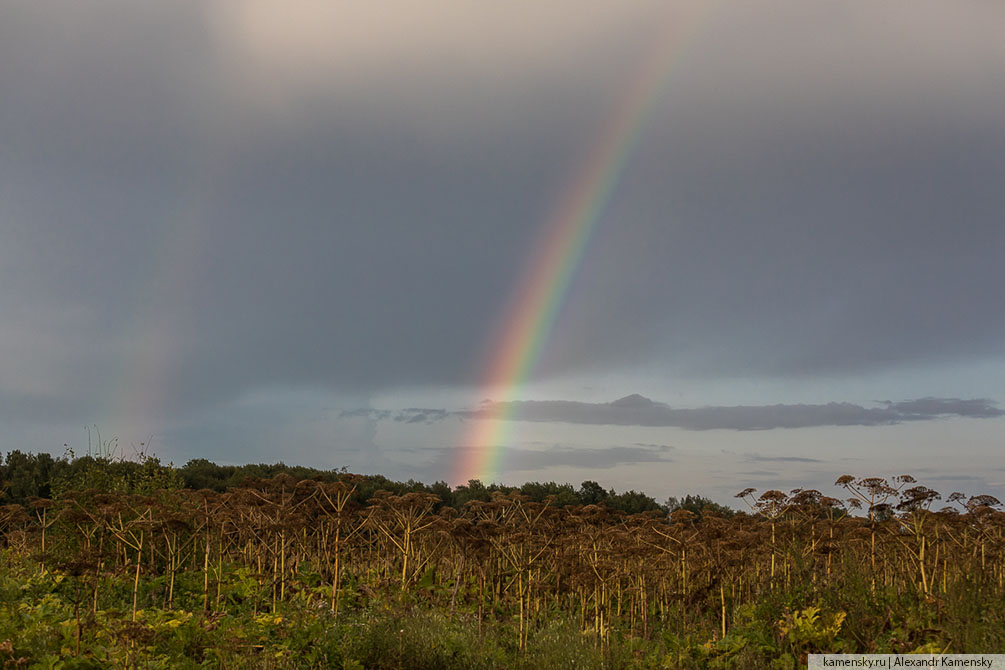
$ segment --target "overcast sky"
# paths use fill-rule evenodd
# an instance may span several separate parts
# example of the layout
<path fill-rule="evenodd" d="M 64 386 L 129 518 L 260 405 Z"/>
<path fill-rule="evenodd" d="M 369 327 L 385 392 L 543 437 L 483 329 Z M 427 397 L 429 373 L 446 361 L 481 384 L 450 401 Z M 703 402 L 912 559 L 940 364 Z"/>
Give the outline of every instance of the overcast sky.
<path fill-rule="evenodd" d="M 1005 4 L 983 0 L 850 3 L 845 0 L 526 2 L 268 0 L 14 1 L 0 4 L 0 451 L 86 449 L 85 425 L 95 425 L 124 448 L 150 439 L 162 460 L 279 461 L 434 481 L 449 478 L 472 427 L 498 399 L 482 388 L 486 350 L 556 206 L 660 41 L 675 40 L 661 91 L 591 236 L 528 384 L 515 390 L 501 481 L 596 479 L 607 487 L 641 489 L 659 498 L 697 491 L 724 500 L 742 488 L 830 487 L 836 476 L 913 474 L 933 488 L 1005 495 L 1002 403 L 1005 397 L 1005 58 Z"/>

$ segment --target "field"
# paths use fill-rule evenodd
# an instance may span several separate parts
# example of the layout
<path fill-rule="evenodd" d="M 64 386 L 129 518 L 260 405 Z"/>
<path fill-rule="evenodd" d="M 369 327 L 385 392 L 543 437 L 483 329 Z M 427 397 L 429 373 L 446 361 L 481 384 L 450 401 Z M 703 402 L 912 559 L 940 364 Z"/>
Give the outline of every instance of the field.
<path fill-rule="evenodd" d="M 936 512 L 937 493 L 904 476 L 887 479 L 842 477 L 836 484 L 845 501 L 813 491 L 742 491 L 750 513 L 734 513 L 695 496 L 690 503 L 634 513 L 547 494 L 548 484 L 536 496 L 473 482 L 441 496 L 405 485 L 374 491 L 374 480 L 341 472 L 301 479 L 286 472 L 218 490 L 184 488 L 179 471 L 151 459 L 128 468 L 99 457 L 59 476 L 48 497 L 28 497 L 0 508 L 0 664 L 9 668 L 166 668 L 171 667 L 282 668 L 795 668 L 812 652 L 1005 652 L 1005 515 L 991 496 L 948 495 Z M 20 495 L 8 480 L 8 503 Z M 97 486 L 68 488 L 83 481 Z"/>

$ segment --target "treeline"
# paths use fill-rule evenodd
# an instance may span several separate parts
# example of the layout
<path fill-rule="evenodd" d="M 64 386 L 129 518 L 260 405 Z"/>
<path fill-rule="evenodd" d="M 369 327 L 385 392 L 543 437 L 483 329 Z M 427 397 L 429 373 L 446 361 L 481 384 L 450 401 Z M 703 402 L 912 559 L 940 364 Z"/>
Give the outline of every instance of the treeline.
<path fill-rule="evenodd" d="M 33 454 L 14 450 L 0 456 L 0 502 L 26 506 L 34 498 L 57 498 L 65 492 L 92 490 L 111 493 L 132 493 L 148 495 L 160 490 L 208 490 L 219 493 L 242 487 L 251 482 L 286 475 L 296 481 L 311 480 L 323 483 L 335 483 L 349 476 L 345 469 L 322 469 L 278 463 L 270 464 L 218 465 L 206 459 L 194 459 L 179 467 L 161 463 L 157 457 L 140 453 L 131 459 L 115 456 L 112 448 L 105 448 L 101 453 L 77 457 L 70 451 L 60 458 L 46 453 Z M 471 480 L 465 485 L 452 487 L 443 481 L 427 484 L 412 479 L 405 482 L 394 481 L 380 475 L 353 475 L 355 502 L 366 503 L 380 490 L 398 496 L 413 493 L 430 493 L 438 498 L 436 508 L 451 507 L 460 510 L 471 501 L 490 502 L 496 494 L 520 494 L 532 502 L 549 502 L 554 506 L 603 505 L 610 509 L 631 514 L 656 511 L 668 513 L 683 508 L 700 516 L 709 512 L 724 516 L 735 514 L 734 510 L 696 494 L 670 498 L 662 504 L 647 494 L 632 490 L 620 493 L 606 489 L 594 480 L 584 481 L 578 488 L 569 483 L 529 482 L 517 487 Z"/>

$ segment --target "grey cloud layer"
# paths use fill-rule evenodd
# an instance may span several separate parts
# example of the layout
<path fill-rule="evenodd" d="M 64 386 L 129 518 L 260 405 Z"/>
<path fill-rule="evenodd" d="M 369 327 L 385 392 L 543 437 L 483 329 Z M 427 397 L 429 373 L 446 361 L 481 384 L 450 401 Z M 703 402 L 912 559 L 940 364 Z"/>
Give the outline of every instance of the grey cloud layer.
<path fill-rule="evenodd" d="M 802 428 L 820 426 L 874 426 L 951 417 L 991 418 L 1005 416 L 1005 411 L 998 408 L 994 402 L 984 399 L 951 399 L 929 398 L 895 403 L 887 402 L 874 409 L 850 403 L 805 404 L 758 406 L 709 407 L 677 409 L 635 394 L 609 403 L 589 403 L 570 401 L 517 401 L 502 403 L 487 403 L 476 410 L 459 413 L 470 418 L 502 416 L 512 420 L 607 425 L 676 427 L 691 430 L 763 430 L 781 428 Z M 777 458 L 754 456 L 750 460 L 813 460 L 793 457 Z"/>
<path fill-rule="evenodd" d="M 502 455 L 504 462 L 500 465 L 508 471 L 534 471 L 552 467 L 598 469 L 614 468 L 618 466 L 645 463 L 668 463 L 674 461 L 670 454 L 673 448 L 664 446 L 618 446 L 602 448 L 575 448 L 558 445 L 553 445 L 545 449 L 506 448 Z M 442 476 L 442 472 L 450 470 L 450 466 L 458 459 L 465 459 L 464 448 L 439 450 L 433 460 L 422 468 L 432 477 Z"/>
<path fill-rule="evenodd" d="M 507 9 L 491 9 L 498 32 L 482 41 L 461 14 L 424 12 L 390 60 L 372 12 L 351 16 L 358 40 L 325 40 L 323 3 L 283 3 L 284 22 L 224 2 L 54 2 L 0 5 L 0 312 L 17 317 L 0 340 L 0 417 L 95 421 L 135 378 L 169 418 L 228 401 L 255 387 L 310 386 L 372 392 L 405 386 L 471 384 L 485 364 L 479 359 L 547 215 L 605 127 L 605 119 L 661 34 L 665 3 L 640 1 L 592 16 L 570 1 L 529 24 Z M 1004 280 L 1005 65 L 998 33 L 1005 10 L 989 3 L 915 3 L 901 10 L 838 2 L 806 3 L 772 0 L 769 12 L 724 2 L 679 60 L 601 220 L 534 377 L 656 363 L 696 376 L 791 376 L 894 368 L 1004 354 L 1005 312 L 995 309 Z M 956 413 L 940 407 L 827 405 L 681 410 L 572 405 L 520 405 L 527 419 L 669 421 L 687 428 L 871 424 Z M 437 413 L 416 411 L 403 421 L 436 421 Z"/>
<path fill-rule="evenodd" d="M 788 456 L 781 456 L 773 457 L 756 454 L 746 454 L 743 459 L 754 462 L 781 462 L 804 463 L 820 463 L 824 461 L 818 459 L 802 457 Z"/>
<path fill-rule="evenodd" d="M 882 401 L 870 408 L 848 402 L 834 402 L 823 404 L 781 404 L 761 406 L 716 406 L 696 408 L 675 408 L 634 393 L 609 403 L 593 403 L 557 400 L 535 401 L 483 402 L 477 409 L 453 411 L 442 409 L 423 409 L 411 408 L 400 410 L 361 408 L 340 412 L 343 418 L 357 417 L 408 423 L 430 423 L 450 419 L 481 419 L 501 417 L 505 420 L 603 425 L 673 427 L 691 430 L 709 430 L 720 429 L 744 431 L 827 426 L 878 426 L 951 417 L 980 418 L 996 418 L 1005 416 L 1005 412 L 989 399 L 926 398 L 898 402 Z M 794 456 L 776 457 L 747 454 L 745 458 L 752 461 L 820 462 L 815 459 Z M 667 445 L 635 442 L 633 449 L 664 451 L 673 448 Z"/>

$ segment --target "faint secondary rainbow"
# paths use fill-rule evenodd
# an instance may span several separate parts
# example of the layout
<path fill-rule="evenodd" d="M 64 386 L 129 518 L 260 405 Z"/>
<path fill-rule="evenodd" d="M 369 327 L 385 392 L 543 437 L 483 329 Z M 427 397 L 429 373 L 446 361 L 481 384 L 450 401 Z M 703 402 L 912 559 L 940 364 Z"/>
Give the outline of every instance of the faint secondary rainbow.
<path fill-rule="evenodd" d="M 172 405 L 177 405 L 177 372 L 193 323 L 195 306 L 193 298 L 199 291 L 199 283 L 210 264 L 212 255 L 210 221 L 214 196 L 222 169 L 228 163 L 229 149 L 220 139 L 202 143 L 194 156 L 170 219 L 161 225 L 146 281 L 137 283 L 133 306 L 117 377 L 109 387 L 103 410 L 103 426 L 110 426 L 124 436 L 123 444 L 136 443 L 143 439 L 156 438 L 160 449 L 164 447 L 162 436 Z"/>
<path fill-rule="evenodd" d="M 495 329 L 480 387 L 481 393 L 492 400 L 475 412 L 463 440 L 453 477 L 454 484 L 466 483 L 470 479 L 479 479 L 487 483 L 499 475 L 512 421 L 512 404 L 538 361 L 592 237 L 612 194 L 619 182 L 675 65 L 711 14 L 714 3 L 703 3 L 693 16 L 670 26 L 641 64 L 583 161 L 573 173 L 573 178 L 544 225 L 527 267 L 502 314 L 499 326 Z"/>

